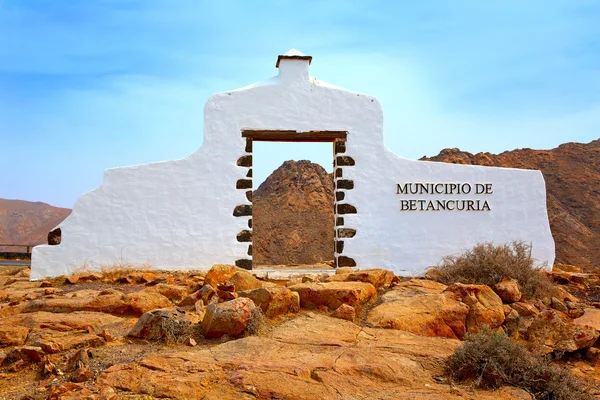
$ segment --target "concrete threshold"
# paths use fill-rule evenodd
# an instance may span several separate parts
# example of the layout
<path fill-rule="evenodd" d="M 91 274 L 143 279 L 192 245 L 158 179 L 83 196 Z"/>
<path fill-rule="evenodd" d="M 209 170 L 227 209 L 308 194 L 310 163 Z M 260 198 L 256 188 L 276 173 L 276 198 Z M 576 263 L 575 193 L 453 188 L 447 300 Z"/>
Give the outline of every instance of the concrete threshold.
<path fill-rule="evenodd" d="M 258 278 L 273 280 L 288 280 L 293 278 L 312 277 L 316 277 L 326 275 L 334 275 L 337 270 L 330 268 L 326 269 L 314 268 L 299 269 L 299 268 L 282 269 L 278 268 L 261 268 L 249 271 Z"/>

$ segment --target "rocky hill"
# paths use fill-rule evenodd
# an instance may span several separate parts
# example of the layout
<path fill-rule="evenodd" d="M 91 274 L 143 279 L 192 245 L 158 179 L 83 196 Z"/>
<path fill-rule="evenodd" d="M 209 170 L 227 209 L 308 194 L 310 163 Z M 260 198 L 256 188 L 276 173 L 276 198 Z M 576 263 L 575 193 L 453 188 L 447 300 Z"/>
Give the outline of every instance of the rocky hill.
<path fill-rule="evenodd" d="M 31 202 L 19 200 L 14 200 L 0 199 L 0 244 L 39 244 L 46 243 L 48 232 L 65 219 L 70 214 L 71 210 L 63 208 L 54 207 L 42 202 Z M 11 247 L 0 248 L 0 251 L 22 251 L 22 249 Z"/>
<path fill-rule="evenodd" d="M 334 227 L 333 192 L 333 178 L 319 165 L 306 160 L 300 161 L 286 161 L 265 180 L 253 194 L 253 261 L 255 265 L 270 264 L 311 264 L 333 260 Z"/>
<path fill-rule="evenodd" d="M 600 138 L 587 144 L 575 143 L 567 143 L 551 150 L 519 149 L 498 154 L 484 153 L 471 154 L 455 148 L 442 150 L 436 157 L 424 157 L 420 160 L 476 165 L 506 167 L 542 170 L 547 186 L 547 205 L 552 233 L 556 243 L 556 262 L 578 265 L 588 269 L 600 266 Z"/>

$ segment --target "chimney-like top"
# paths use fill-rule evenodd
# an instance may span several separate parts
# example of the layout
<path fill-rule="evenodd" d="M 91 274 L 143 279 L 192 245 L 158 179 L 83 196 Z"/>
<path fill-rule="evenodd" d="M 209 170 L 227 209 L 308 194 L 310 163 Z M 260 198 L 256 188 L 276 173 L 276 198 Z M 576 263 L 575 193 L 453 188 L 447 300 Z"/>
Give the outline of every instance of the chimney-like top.
<path fill-rule="evenodd" d="M 308 56 L 302 53 L 296 49 L 292 48 L 284 54 L 283 55 L 279 55 L 277 60 L 276 67 L 279 68 L 281 59 L 282 60 L 307 60 L 309 64 L 310 64 L 312 60 L 312 56 Z"/>

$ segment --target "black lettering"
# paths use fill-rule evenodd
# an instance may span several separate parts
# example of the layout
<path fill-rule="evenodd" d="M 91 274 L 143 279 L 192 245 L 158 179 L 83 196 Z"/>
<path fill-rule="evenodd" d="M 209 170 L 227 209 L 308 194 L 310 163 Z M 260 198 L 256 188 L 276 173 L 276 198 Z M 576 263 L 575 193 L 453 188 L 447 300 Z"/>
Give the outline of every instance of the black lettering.
<path fill-rule="evenodd" d="M 474 201 L 472 200 L 468 200 L 466 201 L 467 203 L 467 211 L 475 211 L 475 209 L 473 207 Z"/>
<path fill-rule="evenodd" d="M 485 185 L 478 183 L 474 186 L 476 187 L 476 191 L 475 194 L 481 194 L 485 193 Z"/>
<path fill-rule="evenodd" d="M 446 203 L 446 205 L 447 209 L 451 211 L 455 209 L 455 202 L 456 204 L 455 200 L 448 200 Z M 452 209 L 450 206 L 452 202 Z"/>
<path fill-rule="evenodd" d="M 404 211 L 409 210 L 409 205 L 408 200 L 401 200 L 401 211 Z"/>
<path fill-rule="evenodd" d="M 402 186 L 399 184 L 397 184 L 397 194 L 407 194 L 408 189 L 407 186 L 408 184 L 405 183 L 404 186 Z"/>
<path fill-rule="evenodd" d="M 490 183 L 489 183 L 485 185 L 486 189 L 485 193 L 488 194 L 492 194 L 493 192 L 492 188 L 492 184 Z"/>
<path fill-rule="evenodd" d="M 490 207 L 487 201 L 488 200 L 486 200 L 483 205 L 482 210 L 483 211 L 491 211 Z"/>
<path fill-rule="evenodd" d="M 465 194 L 470 194 L 471 190 L 472 189 L 470 184 L 466 183 L 464 183 L 461 187 L 462 193 Z"/>
<path fill-rule="evenodd" d="M 416 200 L 409 200 L 410 206 L 410 211 L 416 211 Z"/>
<path fill-rule="evenodd" d="M 437 200 L 437 211 L 442 210 L 446 210 L 446 202 L 444 201 Z"/>
<path fill-rule="evenodd" d="M 444 187 L 444 185 L 440 183 L 439 183 L 435 185 L 435 193 L 438 194 L 444 194 L 443 189 L 438 189 L 439 186 Z"/>

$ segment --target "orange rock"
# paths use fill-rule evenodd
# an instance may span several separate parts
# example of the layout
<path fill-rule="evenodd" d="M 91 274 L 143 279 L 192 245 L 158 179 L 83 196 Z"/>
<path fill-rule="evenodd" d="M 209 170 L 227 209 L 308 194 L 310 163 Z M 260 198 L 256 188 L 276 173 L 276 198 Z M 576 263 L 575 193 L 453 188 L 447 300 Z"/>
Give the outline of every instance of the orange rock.
<path fill-rule="evenodd" d="M 510 278 L 505 278 L 500 282 L 493 286 L 493 289 L 500 298 L 506 303 L 512 303 L 516 302 L 520 300 L 522 296 L 519 286 L 518 281 L 514 279 Z"/>
<path fill-rule="evenodd" d="M 560 313 L 554 310 L 544 310 L 535 316 L 527 332 L 527 340 L 537 346 L 537 350 L 543 354 L 546 354 L 554 351 L 571 352 L 581 349 L 588 348 L 594 345 L 600 334 L 596 329 L 592 327 L 571 322 L 571 320 L 561 317 Z"/>
<path fill-rule="evenodd" d="M 337 309 L 341 304 L 347 304 L 355 307 L 363 305 L 376 297 L 376 289 L 372 284 L 360 282 L 327 282 L 325 283 L 305 283 L 292 286 L 289 289 L 298 293 L 300 297 L 300 303 L 302 308 L 317 308 L 322 305 L 328 307 L 329 310 Z"/>
<path fill-rule="evenodd" d="M 533 305 L 529 303 L 521 302 L 516 302 L 512 304 L 511 303 L 510 307 L 518 312 L 520 316 L 524 317 L 529 316 L 535 315 L 539 313 L 539 310 Z"/>
<path fill-rule="evenodd" d="M 238 272 L 244 272 L 249 273 L 245 270 L 232 265 L 216 264 L 208 271 L 204 279 L 204 283 L 215 287 L 219 284 L 229 280 Z"/>
<path fill-rule="evenodd" d="M 24 344 L 26 340 L 30 330 L 31 329 L 17 324 L 12 324 L 0 323 L 0 347 L 15 346 L 19 346 Z M 1 323 L 5 321 L 0 320 Z"/>
<path fill-rule="evenodd" d="M 592 327 L 600 332 L 600 310 L 593 308 L 586 308 L 584 314 L 580 317 L 573 320 L 574 323 L 581 325 L 586 325 Z"/>
<path fill-rule="evenodd" d="M 346 304 L 342 304 L 342 305 L 332 312 L 330 316 L 334 318 L 345 319 L 343 320 L 352 321 L 356 318 L 356 313 L 355 308 Z"/>
<path fill-rule="evenodd" d="M 297 313 L 299 311 L 299 307 L 295 293 L 291 291 L 286 287 L 268 287 L 264 288 L 261 288 L 239 292 L 239 296 L 250 298 L 254 302 L 257 307 L 261 308 L 266 317 L 271 318 L 286 314 L 289 312 Z"/>
<path fill-rule="evenodd" d="M 459 295 L 464 303 L 469 306 L 469 312 L 467 318 L 467 332 L 472 333 L 478 332 L 481 327 L 485 325 L 493 329 L 501 326 L 504 321 L 505 317 L 502 300 L 489 286 L 456 283 L 449 286 L 445 291 L 455 293 Z"/>
<path fill-rule="evenodd" d="M 171 300 L 177 301 L 183 299 L 188 295 L 189 291 L 189 287 L 185 286 L 174 285 L 162 283 L 157 284 L 145 290 L 152 291 L 153 290 L 159 293 L 167 298 Z"/>
<path fill-rule="evenodd" d="M 263 285 L 261 281 L 256 278 L 250 273 L 246 271 L 238 271 L 231 277 L 231 281 L 234 285 L 237 292 L 241 291 L 254 289 L 261 288 Z"/>
<path fill-rule="evenodd" d="M 116 290 L 108 289 L 100 292 L 94 291 L 84 291 L 72 293 L 70 297 L 34 300 L 29 303 L 23 308 L 22 312 L 26 312 L 47 311 L 57 313 L 67 313 L 75 311 L 93 311 L 109 313 L 118 315 L 128 313 L 139 315 L 151 310 L 159 308 L 165 308 L 171 306 L 169 299 L 162 295 L 152 288 L 148 288 L 141 291 L 124 294 Z"/>
<path fill-rule="evenodd" d="M 411 295 L 403 297 L 397 297 L 393 300 L 377 306 L 368 313 L 367 320 L 370 325 L 380 328 L 389 328 L 407 331 L 422 336 L 454 338 L 463 339 L 466 332 L 467 316 L 469 312 L 469 307 L 463 303 L 455 293 L 449 292 Z"/>
<path fill-rule="evenodd" d="M 237 336 L 243 333 L 247 327 L 251 316 L 252 310 L 256 307 L 252 300 L 248 298 L 241 297 L 236 299 L 217 304 L 210 304 L 206 309 L 206 313 L 202 322 L 202 328 L 205 336 L 213 338 L 222 336 L 225 334 L 232 336 Z"/>
<path fill-rule="evenodd" d="M 377 289 L 382 288 L 389 288 L 394 277 L 393 272 L 382 269 L 372 269 L 356 271 L 356 272 L 351 269 L 351 272 L 347 273 L 338 273 L 326 279 L 326 282 L 354 281 L 370 283 Z"/>

